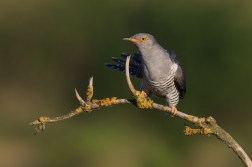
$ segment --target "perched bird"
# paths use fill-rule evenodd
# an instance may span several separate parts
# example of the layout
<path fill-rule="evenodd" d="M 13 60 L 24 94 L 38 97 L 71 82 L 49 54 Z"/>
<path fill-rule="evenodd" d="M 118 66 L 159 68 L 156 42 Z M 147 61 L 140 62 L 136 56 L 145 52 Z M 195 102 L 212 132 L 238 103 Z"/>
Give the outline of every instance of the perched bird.
<path fill-rule="evenodd" d="M 186 91 L 186 79 L 183 70 L 179 61 L 175 59 L 176 56 L 173 50 L 169 52 L 159 45 L 153 36 L 149 34 L 143 33 L 139 33 L 127 38 L 122 39 L 133 42 L 138 49 L 140 53 L 135 53 L 133 57 L 130 59 L 129 70 L 130 74 L 139 78 L 142 78 L 142 81 L 140 90 L 144 91 L 148 96 L 154 95 L 161 98 L 166 98 L 166 102 L 169 107 L 171 107 L 173 113 L 176 114 L 176 106 L 180 99 L 184 98 Z M 125 72 L 125 61 L 114 57 L 111 59 L 118 63 L 117 65 L 106 63 L 105 65 L 123 72 Z M 130 55 L 123 53 L 121 55 L 124 59 Z"/>

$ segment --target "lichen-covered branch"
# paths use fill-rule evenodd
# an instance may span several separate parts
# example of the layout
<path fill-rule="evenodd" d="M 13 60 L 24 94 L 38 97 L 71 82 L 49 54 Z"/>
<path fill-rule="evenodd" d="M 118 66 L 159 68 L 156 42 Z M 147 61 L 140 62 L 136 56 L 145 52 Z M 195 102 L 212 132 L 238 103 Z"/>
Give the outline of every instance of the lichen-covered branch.
<path fill-rule="evenodd" d="M 77 90 L 75 89 L 76 96 L 81 106 L 67 114 L 62 116 L 51 118 L 44 116 L 42 116 L 38 119 L 30 123 L 30 125 L 38 125 L 38 128 L 35 128 L 34 135 L 41 131 L 45 130 L 46 123 L 52 123 L 71 118 L 76 115 L 83 112 L 87 112 L 88 113 L 96 109 L 101 107 L 114 105 L 121 104 L 132 104 L 142 109 L 154 109 L 169 113 L 173 116 L 178 117 L 192 123 L 198 127 L 200 127 L 195 129 L 191 128 L 187 125 L 185 125 L 184 134 L 187 135 L 215 135 L 219 139 L 223 141 L 227 146 L 233 149 L 233 150 L 247 167 L 252 167 L 252 163 L 250 159 L 243 149 L 239 145 L 228 133 L 218 126 L 214 118 L 210 117 L 205 118 L 201 118 L 178 111 L 174 114 L 168 106 L 161 105 L 153 102 L 147 95 L 144 91 L 140 91 L 136 90 L 131 82 L 129 72 L 129 64 L 130 56 L 128 56 L 126 60 L 126 80 L 131 93 L 134 99 L 117 99 L 116 97 L 106 98 L 99 100 L 92 99 L 94 91 L 93 84 L 93 77 L 90 78 L 88 87 L 86 93 L 86 98 L 84 101 L 79 94 Z"/>

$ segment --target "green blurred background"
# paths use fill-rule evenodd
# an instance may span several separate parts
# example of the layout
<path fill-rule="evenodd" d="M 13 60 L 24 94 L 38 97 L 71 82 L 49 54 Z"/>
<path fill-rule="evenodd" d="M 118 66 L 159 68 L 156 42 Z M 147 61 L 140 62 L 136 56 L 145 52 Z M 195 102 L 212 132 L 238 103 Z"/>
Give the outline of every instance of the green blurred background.
<path fill-rule="evenodd" d="M 79 106 L 74 93 L 74 87 L 78 89 L 81 95 L 85 95 L 89 77 L 94 76 L 95 93 L 94 98 L 99 99 L 106 97 L 116 96 L 122 98 L 130 97 L 124 74 L 104 66 L 104 62 L 111 62 L 110 57 L 119 56 L 121 52 L 134 53 L 137 49 L 129 42 L 125 42 L 121 38 L 141 32 L 152 33 L 163 47 L 170 50 L 175 50 L 178 59 L 182 64 L 187 77 L 187 96 L 178 104 L 178 109 L 189 114 L 201 116 L 213 116 L 224 129 L 232 135 L 252 158 L 251 103 L 252 63 L 252 0 L 205 0 L 177 1 L 129 0 L 125 1 L 109 0 L 105 1 L 65 0 L 21 0 L 0 0 L 0 74 L 1 78 L 0 87 L 0 167 L 71 167 L 156 167 L 179 166 L 230 167 L 244 166 L 233 151 L 215 137 L 196 136 L 186 137 L 182 132 L 185 121 L 155 110 L 140 110 L 130 105 L 120 105 L 96 110 L 88 114 L 81 114 L 70 119 L 54 124 L 47 124 L 47 130 L 33 137 L 34 126 L 27 125 L 42 115 L 53 117 L 66 114 Z M 141 81 L 132 77 L 135 87 L 139 87 Z M 165 100 L 154 98 L 157 103 L 165 104 Z"/>

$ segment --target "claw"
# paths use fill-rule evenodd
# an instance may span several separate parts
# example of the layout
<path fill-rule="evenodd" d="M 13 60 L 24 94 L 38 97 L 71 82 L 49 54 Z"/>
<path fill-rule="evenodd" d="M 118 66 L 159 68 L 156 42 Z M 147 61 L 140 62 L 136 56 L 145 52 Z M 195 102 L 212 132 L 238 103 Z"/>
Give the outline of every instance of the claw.
<path fill-rule="evenodd" d="M 142 90 L 141 92 L 140 90 L 140 95 L 144 96 L 142 97 L 147 97 L 147 94 Z"/>
<path fill-rule="evenodd" d="M 171 110 L 172 117 L 176 115 L 177 111 L 177 108 L 173 106 L 172 105 Z"/>

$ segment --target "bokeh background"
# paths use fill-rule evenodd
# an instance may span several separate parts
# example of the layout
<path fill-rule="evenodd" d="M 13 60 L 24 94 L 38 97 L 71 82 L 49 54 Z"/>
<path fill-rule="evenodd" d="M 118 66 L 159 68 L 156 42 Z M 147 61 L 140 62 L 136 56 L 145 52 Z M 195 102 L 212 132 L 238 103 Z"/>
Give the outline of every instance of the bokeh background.
<path fill-rule="evenodd" d="M 187 77 L 187 94 L 184 100 L 180 101 L 178 109 L 189 114 L 201 116 L 213 116 L 223 128 L 233 136 L 248 154 L 252 158 L 252 133 L 251 129 L 252 91 L 252 65 L 252 0 L 206 0 L 176 1 L 130 0 L 124 1 L 110 0 L 104 1 L 68 0 L 0 0 L 0 111 L 0 167 L 71 167 L 157 167 L 178 166 L 231 167 L 244 166 L 237 156 L 224 144 L 213 136 L 209 137 L 201 136 L 184 136 L 182 132 L 185 121 L 155 110 L 140 110 L 130 105 L 123 105 L 104 108 L 94 111 L 89 114 L 81 114 L 68 120 L 53 124 L 47 124 L 46 131 L 33 136 L 34 126 L 27 125 L 41 116 L 55 117 L 66 114 L 79 106 L 74 93 L 74 87 L 78 89 L 81 95 L 85 95 L 89 77 L 94 76 L 95 93 L 94 98 L 99 99 L 106 97 L 116 96 L 122 98 L 130 97 L 124 74 L 104 66 L 104 62 L 112 62 L 109 57 L 120 56 L 120 52 L 133 53 L 137 50 L 130 42 L 122 41 L 123 37 L 142 32 L 152 33 L 162 46 L 169 50 L 175 50 L 178 59 L 182 64 Z M 132 77 L 135 86 L 139 88 L 140 80 Z M 154 98 L 157 103 L 165 104 L 165 100 Z"/>

